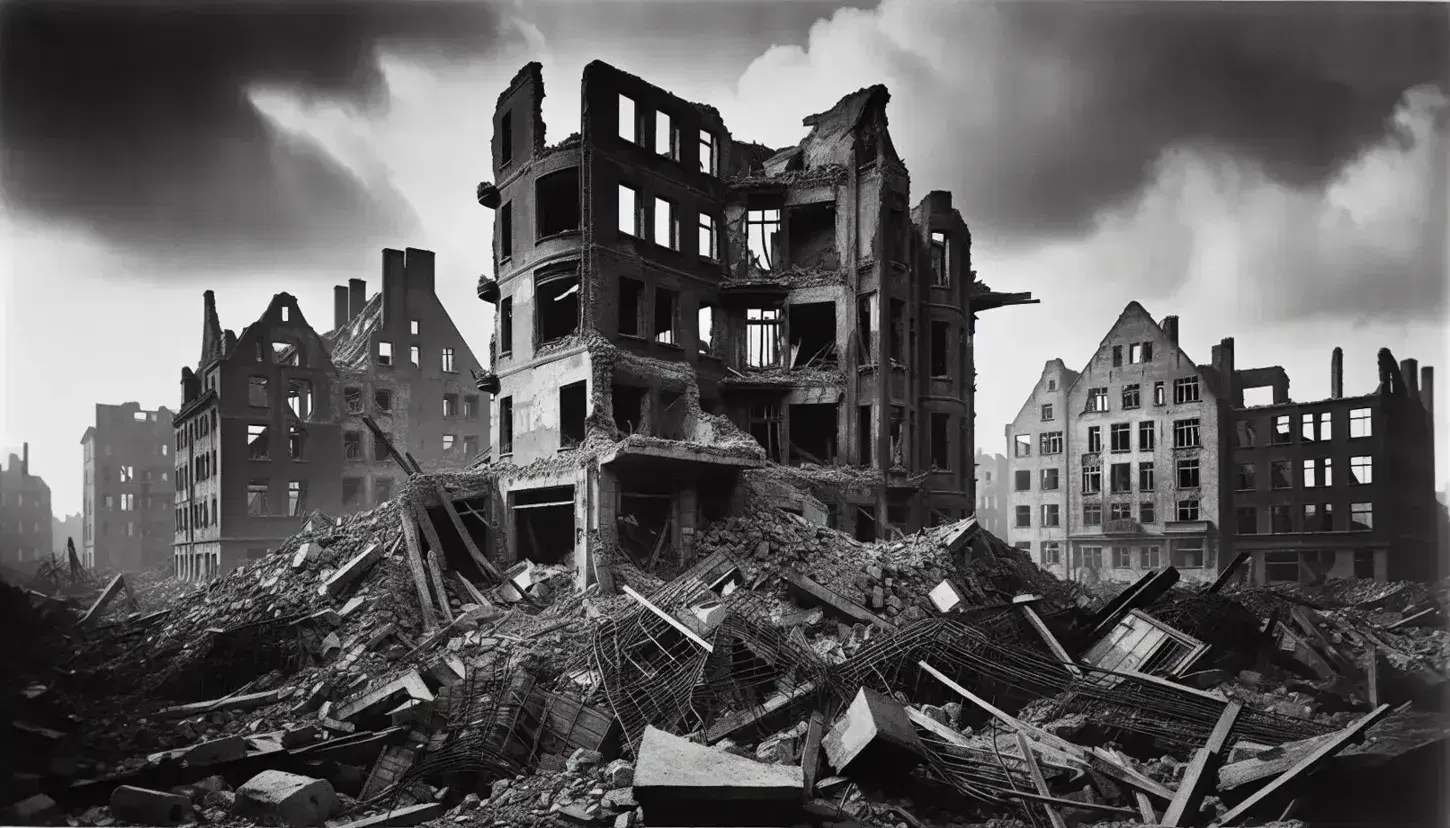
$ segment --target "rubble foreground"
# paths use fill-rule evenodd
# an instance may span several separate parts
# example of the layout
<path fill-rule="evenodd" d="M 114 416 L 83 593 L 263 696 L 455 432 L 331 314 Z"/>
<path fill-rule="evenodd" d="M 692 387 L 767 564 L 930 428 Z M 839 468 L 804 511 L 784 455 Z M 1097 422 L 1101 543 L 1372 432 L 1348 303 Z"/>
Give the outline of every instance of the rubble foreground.
<path fill-rule="evenodd" d="M 523 562 L 481 585 L 452 568 L 421 498 L 467 488 L 467 474 L 414 474 L 395 501 L 342 519 L 315 513 L 281 548 L 205 585 L 185 585 L 158 574 L 109 577 L 51 568 L 39 582 L 0 588 L 0 614 L 7 623 L 4 709 L 14 750 L 5 751 L 6 821 L 21 825 L 281 825 L 684 826 L 1246 825 L 1281 821 L 1411 823 L 1437 813 L 1447 722 L 1439 707 L 1450 662 L 1443 594 L 1417 584 L 1332 581 L 1314 587 L 1236 586 L 1233 568 L 1209 588 L 1183 586 L 1170 566 L 1124 589 L 1093 589 L 1057 579 L 968 519 L 894 541 L 864 543 L 761 501 L 700 533 L 692 566 L 645 570 L 623 553 L 606 563 L 611 590 L 576 588 L 575 572 Z"/>

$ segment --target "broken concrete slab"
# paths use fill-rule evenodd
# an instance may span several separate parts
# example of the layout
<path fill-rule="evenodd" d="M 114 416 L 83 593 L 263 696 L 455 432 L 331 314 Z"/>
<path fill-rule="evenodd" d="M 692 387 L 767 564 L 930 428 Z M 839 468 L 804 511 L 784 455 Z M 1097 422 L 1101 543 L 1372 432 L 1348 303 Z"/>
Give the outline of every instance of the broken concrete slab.
<path fill-rule="evenodd" d="M 384 555 L 384 549 L 381 544 L 374 542 L 352 559 L 326 580 L 320 589 L 324 594 L 337 597 L 370 568 Z"/>
<path fill-rule="evenodd" d="M 841 718 L 822 740 L 828 761 L 838 774 L 879 774 L 909 769 L 919 763 L 926 753 L 903 704 L 863 686 Z"/>
<path fill-rule="evenodd" d="M 245 737 L 236 735 L 204 742 L 188 748 L 182 757 L 187 766 L 195 767 L 233 761 L 243 758 L 248 753 L 248 744 Z"/>
<path fill-rule="evenodd" d="M 112 792 L 109 805 L 113 816 L 118 820 L 149 826 L 168 826 L 177 825 L 185 821 L 190 810 L 191 802 L 187 797 L 179 794 L 126 785 L 120 785 Z"/>
<path fill-rule="evenodd" d="M 800 767 L 770 765 L 698 744 L 647 725 L 641 741 L 635 769 L 633 791 L 644 810 L 646 824 L 681 826 L 724 825 L 794 825 L 799 821 L 804 778 Z"/>
<path fill-rule="evenodd" d="M 166 708 L 152 715 L 152 719 L 163 720 L 185 718 L 210 712 L 246 710 L 268 705 L 284 699 L 292 692 L 291 687 L 277 690 L 270 690 Z"/>
<path fill-rule="evenodd" d="M 232 812 L 233 816 L 260 821 L 278 821 L 295 828 L 322 824 L 330 814 L 336 802 L 336 793 L 328 781 L 275 770 L 266 770 L 251 778 L 237 790 Z"/>
<path fill-rule="evenodd" d="M 340 825 L 337 828 L 385 828 L 415 826 L 441 817 L 445 812 L 445 806 L 438 802 L 429 802 L 396 809 Z"/>
<path fill-rule="evenodd" d="M 305 542 L 296 550 L 291 561 L 291 569 L 296 570 L 300 569 L 315 561 L 321 556 L 322 550 L 321 545 L 313 542 Z"/>
<path fill-rule="evenodd" d="M 334 706 L 329 718 L 347 721 L 360 716 L 381 713 L 396 706 L 402 701 L 409 698 L 432 702 L 434 696 L 416 670 L 411 670 L 404 674 L 355 698 Z"/>

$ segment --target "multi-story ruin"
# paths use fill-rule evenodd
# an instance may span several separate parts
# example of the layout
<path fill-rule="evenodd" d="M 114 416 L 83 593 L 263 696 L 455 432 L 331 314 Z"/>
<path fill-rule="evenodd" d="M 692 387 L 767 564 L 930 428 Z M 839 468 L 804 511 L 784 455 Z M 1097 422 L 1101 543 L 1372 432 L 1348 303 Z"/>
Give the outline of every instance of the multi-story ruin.
<path fill-rule="evenodd" d="M 29 443 L 24 443 L 21 455 L 9 454 L 7 467 L 0 468 L 0 563 L 30 569 L 50 558 L 52 545 L 52 509 L 50 488 L 43 478 L 30 473 Z"/>
<path fill-rule="evenodd" d="M 1008 538 L 1008 512 L 1010 505 L 1010 489 L 1008 483 L 1009 466 L 1006 457 L 1000 453 L 990 454 L 978 449 L 975 455 L 975 514 L 978 524 L 998 538 Z"/>
<path fill-rule="evenodd" d="M 977 311 L 1032 301 L 1027 294 L 995 294 L 976 279 L 970 260 L 970 233 L 947 192 L 933 191 L 912 208 L 908 175 L 887 131 L 885 87 L 864 88 L 803 123 L 810 131 L 798 146 L 777 150 L 735 140 L 713 108 L 691 103 L 600 61 L 584 70 L 582 132 L 547 147 L 540 111 L 544 88 L 539 64 L 526 65 L 498 98 L 492 163 L 497 183 L 479 185 L 479 202 L 494 210 L 494 278 L 480 279 L 479 296 L 497 305 L 492 371 L 478 385 L 496 396 L 493 458 L 531 472 L 499 474 L 498 505 L 507 515 L 490 539 L 502 558 L 587 561 L 591 542 L 629 548 L 634 534 L 685 561 L 696 527 L 724 513 L 739 470 L 764 465 L 797 468 L 826 507 L 827 521 L 864 539 L 965 517 L 973 511 L 973 331 Z"/>
<path fill-rule="evenodd" d="M 143 409 L 137 401 L 117 405 L 96 404 L 94 424 L 83 434 L 83 522 L 77 550 L 84 564 L 119 571 L 144 571 L 168 562 L 172 554 L 175 502 L 173 412 L 164 407 L 154 410 Z"/>

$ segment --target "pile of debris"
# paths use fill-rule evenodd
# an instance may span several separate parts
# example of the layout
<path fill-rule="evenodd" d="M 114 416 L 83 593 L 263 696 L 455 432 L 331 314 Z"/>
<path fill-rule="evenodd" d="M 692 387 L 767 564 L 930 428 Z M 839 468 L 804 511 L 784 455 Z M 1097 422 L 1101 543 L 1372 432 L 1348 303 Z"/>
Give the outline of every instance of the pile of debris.
<path fill-rule="evenodd" d="M 196 590 L 112 578 L 85 603 L 12 588 L 0 596 L 0 613 L 37 643 L 18 664 L 27 680 L 5 690 L 12 733 L 24 749 L 7 758 L 5 800 L 15 823 L 88 825 L 256 822 L 360 828 L 445 820 L 466 825 L 907 825 L 1138 823 L 1183 826 L 1269 820 L 1375 807 L 1378 820 L 1416 800 L 1407 785 L 1450 733 L 1433 697 L 1445 680 L 1443 605 L 1426 589 L 1331 584 L 1314 590 L 1182 586 L 1170 567 L 1100 601 L 1043 571 L 969 519 L 889 542 L 861 543 L 794 513 L 756 505 L 699 533 L 689 569 L 644 571 L 622 556 L 609 569 L 615 595 L 576 587 L 576 572 L 524 562 L 503 571 L 477 553 L 464 532 L 441 535 L 419 493 L 444 491 L 449 479 L 415 473 L 396 501 L 341 519 L 315 513 L 282 548 Z M 1300 785 L 1311 774 L 1332 787 Z"/>

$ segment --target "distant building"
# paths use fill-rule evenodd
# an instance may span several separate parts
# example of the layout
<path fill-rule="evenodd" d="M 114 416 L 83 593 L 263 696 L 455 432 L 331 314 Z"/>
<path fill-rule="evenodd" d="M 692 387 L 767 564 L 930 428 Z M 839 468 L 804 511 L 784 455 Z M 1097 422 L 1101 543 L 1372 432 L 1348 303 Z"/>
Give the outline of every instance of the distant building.
<path fill-rule="evenodd" d="M 1009 507 L 1008 470 L 1007 458 L 1001 454 L 990 454 L 977 450 L 975 457 L 976 501 L 975 516 L 979 525 L 999 538 L 1005 539 L 1008 534 L 1007 512 Z"/>
<path fill-rule="evenodd" d="M 342 467 L 341 498 L 346 513 L 389 501 L 404 473 L 367 429 L 361 419 L 369 414 L 400 450 L 411 454 L 427 472 L 464 468 L 489 447 L 488 398 L 476 389 L 472 375 L 482 368 L 435 292 L 435 261 L 433 252 L 410 248 L 405 251 L 383 250 L 382 290 L 365 302 L 366 283 L 359 278 L 334 288 L 334 330 L 325 335 L 341 389 Z"/>
<path fill-rule="evenodd" d="M 49 559 L 52 546 L 52 517 L 50 488 L 42 478 L 29 474 L 29 443 L 25 443 L 20 457 L 10 453 L 7 467 L 0 470 L 0 563 L 17 565 L 22 569 L 34 568 L 40 561 Z"/>
<path fill-rule="evenodd" d="M 1379 385 L 1372 393 L 1351 397 L 1343 396 L 1342 352 L 1336 347 L 1331 360 L 1331 395 L 1325 400 L 1295 403 L 1287 398 L 1288 379 L 1280 367 L 1236 372 L 1239 388 L 1273 385 L 1273 403 L 1234 411 L 1234 465 L 1230 470 L 1235 505 L 1231 524 L 1237 552 L 1253 552 L 1256 582 L 1311 582 L 1324 577 L 1357 577 L 1384 580 L 1432 580 L 1443 576 L 1434 482 L 1433 371 L 1409 358 L 1397 364 L 1387 348 L 1379 351 Z"/>
<path fill-rule="evenodd" d="M 1042 566 L 1060 574 L 1065 572 L 1069 500 L 1069 483 L 1064 459 L 1068 393 L 1079 374 L 1068 368 L 1061 359 L 1053 359 L 1046 364 L 1030 396 L 1006 431 L 1007 455 L 1002 507 L 1004 532 L 998 536 L 1027 551 Z"/>
<path fill-rule="evenodd" d="M 64 558 L 66 551 L 66 542 L 69 538 L 76 546 L 78 555 L 82 554 L 82 538 L 84 531 L 84 521 L 81 513 L 74 513 L 63 518 L 53 517 L 52 522 L 53 529 L 52 536 L 52 556 L 59 558 Z"/>
<path fill-rule="evenodd" d="M 248 558 L 261 557 L 299 529 L 301 520 L 312 508 L 335 514 L 341 511 L 341 431 L 335 394 L 336 376 L 325 342 L 307 322 L 293 297 L 285 293 L 276 294 L 264 314 L 238 336 L 220 328 L 213 291 L 205 291 L 202 353 L 196 370 L 187 367 L 182 370 L 183 406 L 173 419 L 175 460 L 174 550 L 177 575 L 192 579 L 226 572 Z"/>
<path fill-rule="evenodd" d="M 175 413 L 163 407 L 153 411 L 144 409 L 135 401 L 117 405 L 95 405 L 95 423 L 83 434 L 83 477 L 82 526 L 74 541 L 83 565 L 122 571 L 146 570 L 166 562 L 172 554 L 173 532 L 171 528 L 176 488 L 171 476 L 174 465 L 172 420 Z M 57 541 L 64 550 L 64 536 Z"/>

